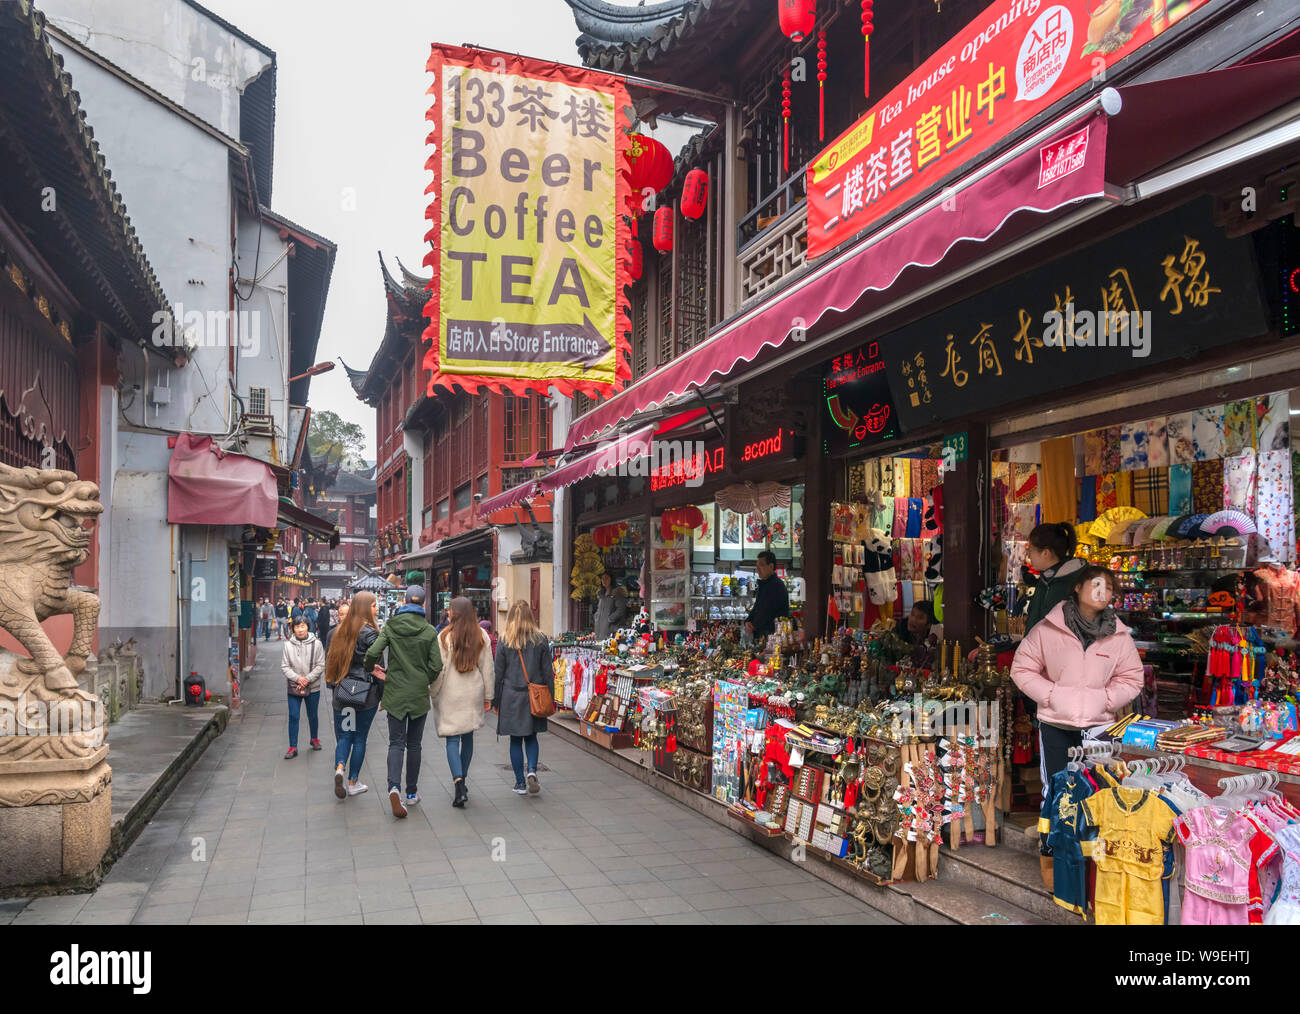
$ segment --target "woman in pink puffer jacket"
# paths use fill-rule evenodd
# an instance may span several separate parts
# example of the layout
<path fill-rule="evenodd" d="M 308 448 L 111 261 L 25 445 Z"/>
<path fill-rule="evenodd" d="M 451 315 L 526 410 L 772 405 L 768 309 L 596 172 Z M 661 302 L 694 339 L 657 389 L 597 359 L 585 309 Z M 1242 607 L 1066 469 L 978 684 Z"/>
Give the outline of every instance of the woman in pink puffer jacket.
<path fill-rule="evenodd" d="M 1044 792 L 1048 789 L 1052 775 L 1066 767 L 1069 747 L 1081 745 L 1083 729 L 1113 723 L 1117 711 L 1136 697 L 1143 688 L 1143 666 L 1128 627 L 1120 621 L 1111 605 L 1115 592 L 1115 576 L 1105 567 L 1087 566 L 1077 574 L 1072 595 L 1054 607 L 1019 644 L 1009 675 L 1022 692 L 1037 703 Z"/>

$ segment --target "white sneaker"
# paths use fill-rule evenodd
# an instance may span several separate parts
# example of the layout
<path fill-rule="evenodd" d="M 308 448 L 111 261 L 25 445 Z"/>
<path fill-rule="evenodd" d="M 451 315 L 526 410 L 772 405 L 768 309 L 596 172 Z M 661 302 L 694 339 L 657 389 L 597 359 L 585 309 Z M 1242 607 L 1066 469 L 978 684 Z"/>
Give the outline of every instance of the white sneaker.
<path fill-rule="evenodd" d="M 418 792 L 413 794 L 407 794 L 404 799 L 404 803 L 408 808 L 412 806 L 417 805 L 421 802 L 422 797 Z"/>
<path fill-rule="evenodd" d="M 368 791 L 368 786 L 362 783 L 358 782 L 357 783 L 348 785 L 346 791 L 348 796 L 354 796 Z"/>
<path fill-rule="evenodd" d="M 536 772 L 531 771 L 526 774 L 527 786 L 527 790 L 529 794 L 536 794 L 540 792 L 540 784 Z"/>
<path fill-rule="evenodd" d="M 403 802 L 401 793 L 398 788 L 392 788 L 389 792 L 389 798 L 392 811 L 394 817 L 399 819 L 404 818 L 408 815 L 407 810 Z"/>

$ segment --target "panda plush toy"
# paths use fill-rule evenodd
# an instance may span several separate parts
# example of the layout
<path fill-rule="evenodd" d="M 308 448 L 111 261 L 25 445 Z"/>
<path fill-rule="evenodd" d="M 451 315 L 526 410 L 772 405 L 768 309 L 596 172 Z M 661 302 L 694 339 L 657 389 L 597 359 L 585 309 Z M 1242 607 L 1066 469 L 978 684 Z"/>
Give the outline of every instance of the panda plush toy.
<path fill-rule="evenodd" d="M 928 563 L 924 575 L 927 581 L 937 581 L 942 578 L 943 570 L 943 537 L 941 532 L 930 539 L 927 548 L 927 557 Z"/>
<path fill-rule="evenodd" d="M 898 595 L 896 574 L 893 563 L 892 547 L 889 537 L 880 529 L 870 529 L 869 538 L 865 541 L 866 553 L 864 571 L 867 590 L 871 603 L 878 606 L 895 601 Z"/>

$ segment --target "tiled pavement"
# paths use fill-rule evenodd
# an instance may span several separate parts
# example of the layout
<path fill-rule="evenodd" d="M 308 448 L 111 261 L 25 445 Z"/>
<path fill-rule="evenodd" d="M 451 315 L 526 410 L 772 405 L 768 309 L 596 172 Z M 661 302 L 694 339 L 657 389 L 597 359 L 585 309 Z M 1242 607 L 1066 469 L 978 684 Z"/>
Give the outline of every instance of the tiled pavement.
<path fill-rule="evenodd" d="M 506 739 L 498 741 L 490 725 L 477 734 L 466 809 L 453 809 L 442 739 L 426 730 L 421 789 L 425 799 L 404 822 L 393 819 L 384 790 L 387 735 L 385 715 L 376 716 L 362 779 L 372 790 L 340 802 L 331 791 L 333 733 L 325 697 L 321 706 L 323 751 L 285 761 L 287 707 L 278 670 L 280 647 L 273 640 L 244 686 L 245 704 L 94 894 L 0 902 L 0 924 L 507 923 L 511 924 L 890 923 L 886 917 L 745 839 L 550 735 L 541 740 L 542 793 L 526 798 L 513 794 Z M 308 738 L 305 718 L 300 748 Z"/>

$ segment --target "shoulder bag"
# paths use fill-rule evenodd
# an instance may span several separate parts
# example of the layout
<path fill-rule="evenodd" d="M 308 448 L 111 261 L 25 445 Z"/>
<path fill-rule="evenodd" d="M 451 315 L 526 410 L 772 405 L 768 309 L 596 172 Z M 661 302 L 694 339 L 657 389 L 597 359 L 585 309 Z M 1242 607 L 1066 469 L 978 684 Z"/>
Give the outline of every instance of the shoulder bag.
<path fill-rule="evenodd" d="M 547 718 L 554 714 L 555 706 L 551 687 L 544 684 L 535 684 L 531 682 L 521 649 L 517 649 L 521 665 L 524 671 L 529 698 L 530 711 L 533 716 L 539 718 Z"/>
<path fill-rule="evenodd" d="M 349 674 L 345 675 L 335 687 L 335 702 L 342 708 L 364 709 L 367 704 L 374 678 L 368 674 L 355 675 Z"/>

